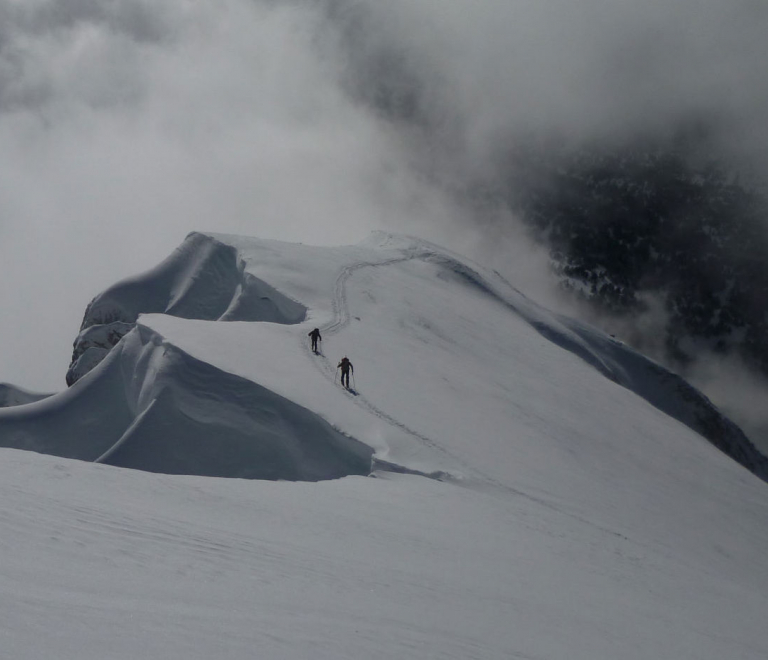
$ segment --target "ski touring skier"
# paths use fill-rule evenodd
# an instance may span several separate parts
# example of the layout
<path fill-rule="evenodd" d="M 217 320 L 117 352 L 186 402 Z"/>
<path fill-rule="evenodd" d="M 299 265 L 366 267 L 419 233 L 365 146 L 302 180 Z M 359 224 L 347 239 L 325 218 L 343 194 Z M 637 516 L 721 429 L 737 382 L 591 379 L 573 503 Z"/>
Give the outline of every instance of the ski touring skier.
<path fill-rule="evenodd" d="M 337 369 L 341 368 L 341 384 L 348 389 L 350 388 L 349 382 L 350 375 L 350 371 L 354 376 L 354 369 L 352 364 L 350 360 L 345 356 L 344 356 L 337 366 Z"/>
<path fill-rule="evenodd" d="M 318 354 L 318 341 L 322 341 L 322 337 L 318 328 L 314 328 L 308 335 L 311 339 L 311 346 L 314 353 Z"/>

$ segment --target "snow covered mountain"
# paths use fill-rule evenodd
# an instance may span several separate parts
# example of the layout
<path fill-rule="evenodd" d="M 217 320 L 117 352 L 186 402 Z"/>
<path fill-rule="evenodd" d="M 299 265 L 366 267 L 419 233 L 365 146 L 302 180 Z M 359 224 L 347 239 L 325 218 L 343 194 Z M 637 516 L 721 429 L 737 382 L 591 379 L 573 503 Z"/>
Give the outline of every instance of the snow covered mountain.
<path fill-rule="evenodd" d="M 0 411 L 3 477 L 0 481 L 0 514 L 5 522 L 0 628 L 9 657 L 56 657 L 481 658 L 764 658 L 768 653 L 768 636 L 762 615 L 768 604 L 768 494 L 766 461 L 735 426 L 687 383 L 601 332 L 540 307 L 498 276 L 424 241 L 378 233 L 361 245 L 326 248 L 219 235 L 192 234 L 174 254 L 152 271 L 113 286 L 89 304 L 75 347 L 68 390 L 41 401 Z M 354 389 L 348 393 L 336 382 L 336 363 L 346 354 L 355 365 Z M 310 352 L 307 334 L 315 326 L 323 333 L 320 356 Z"/>
<path fill-rule="evenodd" d="M 82 385 L 37 407 L 16 411 L 0 419 L 4 445 L 158 472 L 256 478 L 316 479 L 368 473 L 372 453 L 380 467 L 385 455 L 391 457 L 392 445 L 355 432 L 335 417 L 336 401 L 316 403 L 317 394 L 303 394 L 312 363 L 328 381 L 335 373 L 333 358 L 323 355 L 307 364 L 287 362 L 295 356 L 308 357 L 291 344 L 281 345 L 288 338 L 297 339 L 291 326 L 300 326 L 299 343 L 306 351 L 306 325 L 322 326 L 327 343 L 344 329 L 346 342 L 357 342 L 356 336 L 386 333 L 386 338 L 350 345 L 385 396 L 418 378 L 413 369 L 440 346 L 456 360 L 463 359 L 460 375 L 436 374 L 438 383 L 423 383 L 431 389 L 501 371 L 496 378 L 515 379 L 519 366 L 505 357 L 516 322 L 523 324 L 706 437 L 759 476 L 768 476 L 768 463 L 732 423 L 684 381 L 621 344 L 580 323 L 548 313 L 517 292 L 494 272 L 487 273 L 424 241 L 379 234 L 362 246 L 328 249 L 193 233 L 169 258 L 148 273 L 120 282 L 95 298 L 87 308 L 67 378 L 73 384 L 108 357 L 102 367 Z M 394 444 L 409 447 L 398 469 L 427 469 L 430 465 L 411 465 L 413 446 L 431 442 L 387 410 L 400 410 L 398 401 L 383 409 L 364 393 L 355 406 L 367 411 L 366 424 L 374 420 L 383 438 L 396 429 Z M 280 375 L 265 376 L 243 366 L 242 352 L 260 364 L 264 345 L 274 350 L 278 341 L 283 357 L 269 369 L 290 363 L 290 381 L 276 388 Z M 360 315 L 351 319 L 345 281 L 359 270 L 356 280 L 376 278 L 366 289 Z M 472 360 L 465 348 L 491 331 L 495 354 Z M 180 324 L 166 317 L 205 321 L 250 322 L 245 325 Z M 454 316 L 455 298 L 465 296 L 472 316 Z M 425 346 L 420 352 L 398 344 L 402 337 L 416 336 Z M 220 344 L 213 357 L 199 345 Z M 492 302 L 488 310 L 477 306 L 476 298 Z M 438 351 L 431 359 L 443 365 L 447 359 Z M 514 393 L 507 402 L 510 407 L 521 405 Z M 403 315 L 400 299 L 414 312 Z M 379 302 L 387 290 L 392 302 Z M 382 369 L 391 380 L 379 382 Z M 452 338 L 456 324 L 464 333 Z M 235 339 L 238 349 L 224 351 Z M 318 453 L 321 436 L 328 445 Z M 260 335 L 268 330 L 282 339 Z M 190 343 L 189 332 L 202 335 Z M 376 363 L 386 355 L 387 368 Z M 508 424 L 506 412 L 498 424 Z"/>

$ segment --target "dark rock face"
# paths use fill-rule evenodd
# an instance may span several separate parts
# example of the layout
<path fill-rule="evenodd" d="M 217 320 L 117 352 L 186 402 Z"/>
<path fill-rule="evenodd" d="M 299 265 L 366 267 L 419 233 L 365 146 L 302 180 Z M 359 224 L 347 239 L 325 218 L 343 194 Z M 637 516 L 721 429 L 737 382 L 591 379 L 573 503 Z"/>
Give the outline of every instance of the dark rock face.
<path fill-rule="evenodd" d="M 79 334 L 74 343 L 73 357 L 65 379 L 70 386 L 95 367 L 134 326 L 141 313 L 163 313 L 189 319 L 232 321 L 261 321 L 291 324 L 303 321 L 306 309 L 248 273 L 235 248 L 200 233 L 191 233 L 175 252 L 155 268 L 142 275 L 127 279 L 111 287 L 93 299 L 86 310 Z"/>
<path fill-rule="evenodd" d="M 764 198 L 727 176 L 723 170 L 711 164 L 695 166 L 680 151 L 627 149 L 622 151 L 584 151 L 554 160 L 528 159 L 524 173 L 510 179 L 506 197 L 517 207 L 537 238 L 548 246 L 563 284 L 604 312 L 630 319 L 644 312 L 648 295 L 662 302 L 665 315 L 664 340 L 668 360 L 684 364 L 700 349 L 736 354 L 768 375 L 768 317 L 764 311 L 768 292 L 768 229 L 768 204 Z"/>
<path fill-rule="evenodd" d="M 133 328 L 135 324 L 119 321 L 107 324 L 97 324 L 86 328 L 79 334 L 74 343 L 73 358 L 66 375 L 66 382 L 70 386 L 104 359 L 109 351 Z"/>

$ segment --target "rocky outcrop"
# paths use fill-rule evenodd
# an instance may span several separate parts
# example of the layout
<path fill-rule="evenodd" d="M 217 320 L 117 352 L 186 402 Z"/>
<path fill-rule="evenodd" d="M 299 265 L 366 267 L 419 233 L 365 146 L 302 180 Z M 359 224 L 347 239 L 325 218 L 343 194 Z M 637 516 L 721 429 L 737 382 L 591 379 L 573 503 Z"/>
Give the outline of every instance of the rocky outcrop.
<path fill-rule="evenodd" d="M 768 376 L 768 319 L 764 311 L 768 285 L 768 268 L 764 256 L 768 248 L 768 200 L 713 163 L 698 163 L 686 149 L 646 145 L 611 149 L 584 149 L 571 154 L 527 154 L 512 168 L 506 197 L 530 226 L 533 234 L 549 248 L 553 263 L 565 286 L 603 313 L 625 319 L 632 343 L 644 351 L 647 345 L 664 344 L 666 363 L 685 364 L 702 352 L 736 355 Z M 632 320 L 651 310 L 656 321 L 652 338 L 630 327 Z M 660 303 L 649 310 L 648 299 Z"/>

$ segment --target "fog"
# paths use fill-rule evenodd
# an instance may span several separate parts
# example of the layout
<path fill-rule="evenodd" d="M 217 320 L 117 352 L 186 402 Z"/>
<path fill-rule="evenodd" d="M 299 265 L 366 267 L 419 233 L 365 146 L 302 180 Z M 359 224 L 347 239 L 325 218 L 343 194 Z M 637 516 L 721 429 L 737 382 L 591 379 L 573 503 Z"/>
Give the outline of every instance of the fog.
<path fill-rule="evenodd" d="M 423 236 L 497 267 L 517 286 L 555 305 L 544 251 L 530 247 L 519 224 L 507 209 L 465 197 L 464 188 L 493 180 L 499 156 L 519 138 L 540 137 L 566 143 L 663 134 L 692 119 L 708 122 L 707 147 L 730 159 L 742 171 L 760 179 L 768 156 L 768 91 L 763 68 L 768 55 L 768 9 L 763 1 L 691 2 L 456 0 L 222 0 L 205 4 L 185 0 L 0 0 L 0 298 L 3 310 L 0 380 L 42 391 L 60 389 L 85 306 L 103 288 L 162 260 L 192 230 L 228 232 L 320 244 L 352 243 L 378 228 Z"/>

